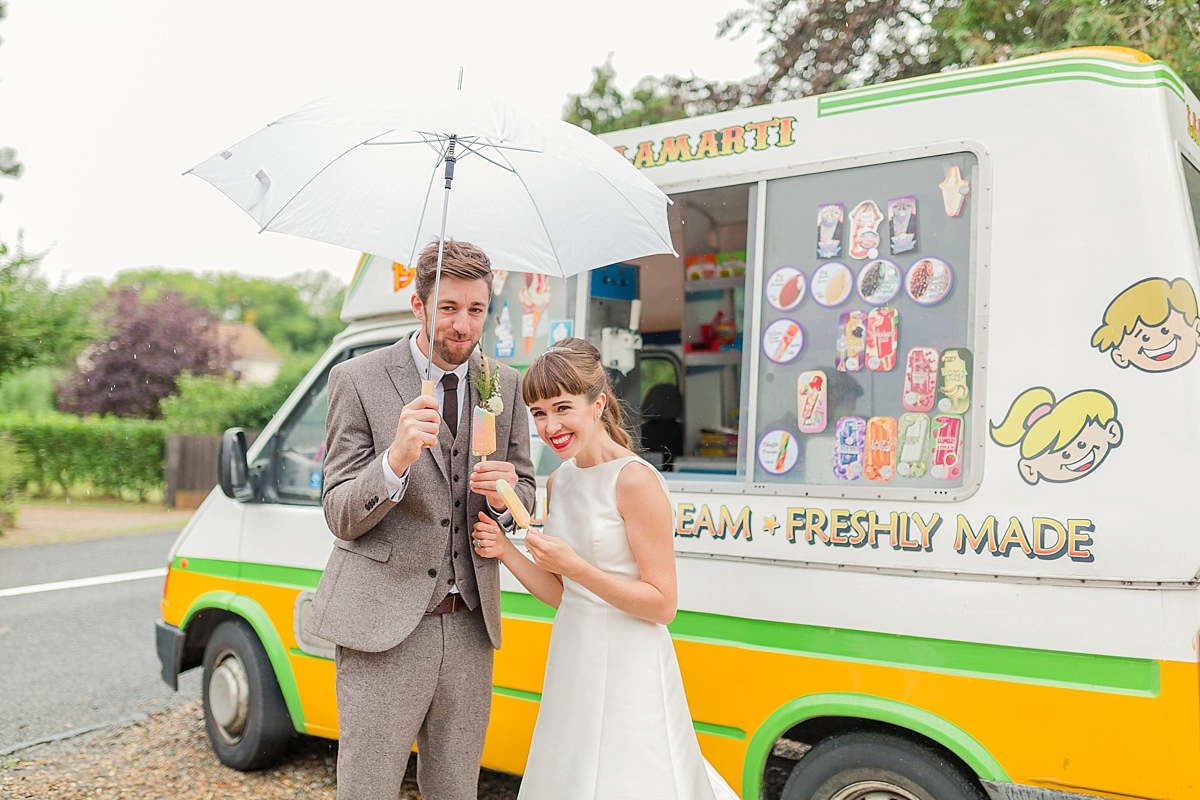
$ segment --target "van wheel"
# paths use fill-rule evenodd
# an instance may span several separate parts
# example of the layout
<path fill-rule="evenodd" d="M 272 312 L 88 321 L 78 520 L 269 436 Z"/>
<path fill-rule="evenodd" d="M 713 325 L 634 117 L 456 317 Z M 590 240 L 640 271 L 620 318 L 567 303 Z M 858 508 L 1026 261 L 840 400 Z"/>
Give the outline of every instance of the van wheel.
<path fill-rule="evenodd" d="M 265 651 L 250 626 L 242 620 L 228 620 L 217 626 L 209 640 L 204 653 L 202 699 L 207 734 L 214 752 L 223 764 L 241 771 L 261 769 L 275 764 L 286 750 L 295 732 L 277 680 Z"/>
<path fill-rule="evenodd" d="M 933 750 L 895 735 L 870 732 L 860 732 L 833 736 L 817 744 L 796 763 L 783 788 L 780 800 L 986 800 L 981 790 L 954 765 Z"/>

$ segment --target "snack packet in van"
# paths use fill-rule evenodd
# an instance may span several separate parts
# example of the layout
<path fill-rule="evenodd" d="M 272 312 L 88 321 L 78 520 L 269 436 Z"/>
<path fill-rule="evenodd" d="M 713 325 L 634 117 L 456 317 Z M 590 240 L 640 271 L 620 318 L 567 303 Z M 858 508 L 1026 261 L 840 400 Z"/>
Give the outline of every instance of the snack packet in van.
<path fill-rule="evenodd" d="M 834 462 L 833 470 L 836 478 L 844 480 L 855 480 L 862 476 L 863 472 L 865 432 L 866 422 L 860 417 L 844 417 L 839 419 L 835 437 Z"/>
<path fill-rule="evenodd" d="M 872 417 L 867 421 L 865 448 L 865 464 L 864 471 L 867 478 L 872 481 L 890 481 L 896 472 L 897 420 L 890 417 Z"/>
<path fill-rule="evenodd" d="M 958 478 L 961 474 L 961 458 L 963 423 L 962 416 L 950 414 L 939 414 L 934 417 L 932 425 L 932 445 L 930 463 L 930 475 L 936 479 L 949 480 Z"/>
<path fill-rule="evenodd" d="M 928 347 L 913 347 L 908 354 L 902 400 L 902 405 L 906 410 L 925 412 L 932 410 L 934 405 L 938 372 L 938 350 Z"/>
<path fill-rule="evenodd" d="M 944 351 L 941 356 L 940 377 L 937 406 L 938 411 L 960 414 L 964 413 L 969 409 L 970 403 L 971 364 L 972 358 L 970 351 L 964 348 L 951 348 Z"/>
<path fill-rule="evenodd" d="M 909 478 L 921 478 L 927 473 L 927 456 L 929 452 L 929 419 L 926 414 L 914 412 L 906 412 L 899 417 L 898 424 L 897 460 L 896 470 L 898 475 Z"/>
<path fill-rule="evenodd" d="M 854 310 L 840 314 L 835 365 L 838 370 L 844 372 L 853 372 L 860 371 L 864 364 L 863 353 L 865 349 L 865 330 L 866 316 L 863 311 Z"/>
<path fill-rule="evenodd" d="M 825 373 L 821 370 L 804 371 L 799 375 L 797 384 L 798 410 L 798 427 L 801 433 L 820 433 L 826 428 L 827 400 L 827 381 Z"/>
<path fill-rule="evenodd" d="M 889 371 L 895 367 L 898 342 L 898 311 L 891 308 L 875 308 L 868 313 L 866 331 L 866 365 L 870 371 Z"/>

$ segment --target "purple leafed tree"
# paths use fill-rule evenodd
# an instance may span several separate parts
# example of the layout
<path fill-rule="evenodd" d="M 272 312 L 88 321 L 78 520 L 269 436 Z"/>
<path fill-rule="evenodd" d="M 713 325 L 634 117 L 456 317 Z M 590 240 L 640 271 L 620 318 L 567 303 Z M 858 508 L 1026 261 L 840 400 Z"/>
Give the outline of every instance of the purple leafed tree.
<path fill-rule="evenodd" d="M 152 302 L 143 303 L 132 289 L 112 291 L 108 298 L 108 336 L 89 345 L 80 356 L 71 375 L 58 391 L 58 405 L 61 410 L 81 415 L 110 414 L 122 417 L 159 418 L 159 402 L 175 391 L 177 377 L 185 370 L 195 374 L 223 374 L 232 360 L 228 348 L 219 343 L 213 317 L 207 312 L 189 304 L 174 293 L 166 293 Z"/>

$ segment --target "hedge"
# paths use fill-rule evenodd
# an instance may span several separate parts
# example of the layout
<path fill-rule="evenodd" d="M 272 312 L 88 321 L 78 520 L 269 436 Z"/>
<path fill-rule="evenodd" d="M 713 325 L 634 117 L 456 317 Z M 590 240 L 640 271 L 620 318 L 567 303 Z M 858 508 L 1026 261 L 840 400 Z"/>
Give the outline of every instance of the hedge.
<path fill-rule="evenodd" d="M 147 491 L 163 488 L 166 427 L 160 422 L 103 417 L 80 418 L 72 414 L 0 414 L 0 432 L 8 432 L 23 458 L 21 485 L 35 481 L 44 493 L 55 484 L 67 491 L 73 485 L 88 485 L 100 493 L 118 495 L 122 489 L 144 496 Z"/>

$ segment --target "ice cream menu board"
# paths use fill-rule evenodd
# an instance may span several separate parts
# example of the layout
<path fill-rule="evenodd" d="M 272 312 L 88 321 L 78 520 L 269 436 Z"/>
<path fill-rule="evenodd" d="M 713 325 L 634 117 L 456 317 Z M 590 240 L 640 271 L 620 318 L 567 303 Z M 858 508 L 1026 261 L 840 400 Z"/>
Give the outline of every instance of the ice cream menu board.
<path fill-rule="evenodd" d="M 574 296 L 574 277 L 566 280 L 543 275 L 509 272 L 494 267 L 492 296 L 482 342 L 484 355 L 519 369 L 527 366 L 548 347 L 562 327 L 561 321 L 572 316 L 568 303 Z"/>
<path fill-rule="evenodd" d="M 758 396 L 751 466 L 755 482 L 824 486 L 839 492 L 895 487 L 938 491 L 962 485 L 970 468 L 969 432 L 985 422 L 972 413 L 974 346 L 971 183 L 978 171 L 974 154 L 954 153 L 773 180 L 767 185 L 763 258 Z"/>

